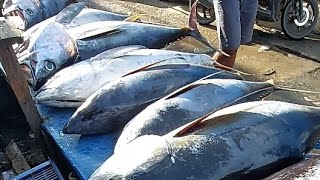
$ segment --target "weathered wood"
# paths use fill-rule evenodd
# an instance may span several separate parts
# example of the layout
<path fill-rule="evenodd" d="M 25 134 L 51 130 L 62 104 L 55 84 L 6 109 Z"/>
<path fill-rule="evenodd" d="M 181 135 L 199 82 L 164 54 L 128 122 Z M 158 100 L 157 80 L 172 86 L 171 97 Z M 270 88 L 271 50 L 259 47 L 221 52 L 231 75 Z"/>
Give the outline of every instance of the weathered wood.
<path fill-rule="evenodd" d="M 0 61 L 7 76 L 7 78 L 15 94 L 23 112 L 28 122 L 31 129 L 35 135 L 38 143 L 42 146 L 42 150 L 46 150 L 45 149 L 43 138 L 41 132 L 41 125 L 42 121 L 38 113 L 35 103 L 31 97 L 27 82 L 25 78 L 12 46 L 13 43 L 16 43 L 22 39 L 15 30 L 11 31 L 11 27 L 4 21 L 0 21 Z"/>
<path fill-rule="evenodd" d="M 22 42 L 21 31 L 16 28 L 15 27 L 10 21 L 0 17 L 0 47 L 5 47 L 9 44 L 10 46 L 15 43 L 19 43 Z"/>

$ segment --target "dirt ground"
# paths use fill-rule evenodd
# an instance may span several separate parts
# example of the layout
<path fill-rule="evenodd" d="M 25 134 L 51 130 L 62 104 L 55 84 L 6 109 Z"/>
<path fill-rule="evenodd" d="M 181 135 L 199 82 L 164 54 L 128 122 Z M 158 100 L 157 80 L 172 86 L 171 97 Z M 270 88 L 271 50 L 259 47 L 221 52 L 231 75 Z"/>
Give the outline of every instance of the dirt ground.
<path fill-rule="evenodd" d="M 320 36 L 313 35 L 304 40 L 298 41 L 288 40 L 284 35 L 273 29 L 275 23 L 264 23 L 259 22 L 259 24 L 267 25 L 263 27 L 255 26 L 254 36 L 252 45 L 241 46 L 239 50 L 235 68 L 250 74 L 254 74 L 254 76 L 246 76 L 245 78 L 249 80 L 256 80 L 263 81 L 272 79 L 276 85 L 299 89 L 315 91 L 320 91 L 320 63 Z M 189 5 L 188 7 L 188 1 L 174 0 L 167 2 L 156 0 L 128 0 L 124 1 L 114 0 L 84 0 L 92 7 L 129 15 L 136 14 L 143 14 L 142 19 L 175 27 L 185 27 L 187 24 Z M 311 105 L 316 105 L 320 106 L 320 94 L 298 93 L 278 91 L 268 98 L 296 103 Z M 213 45 L 218 46 L 216 28 L 213 23 L 209 26 L 199 26 L 200 31 Z M 259 49 L 266 44 L 271 49 L 260 53 Z"/>

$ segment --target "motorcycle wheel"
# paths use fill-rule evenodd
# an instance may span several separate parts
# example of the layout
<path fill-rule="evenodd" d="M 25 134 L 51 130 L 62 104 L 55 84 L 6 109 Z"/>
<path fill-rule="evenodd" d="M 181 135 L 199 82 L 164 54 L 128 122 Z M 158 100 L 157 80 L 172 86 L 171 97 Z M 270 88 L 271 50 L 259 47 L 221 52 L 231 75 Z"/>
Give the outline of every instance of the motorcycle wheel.
<path fill-rule="evenodd" d="M 213 22 L 214 22 L 216 18 L 215 17 L 214 9 L 213 8 L 211 9 L 206 8 L 205 6 L 198 2 L 197 1 L 196 8 L 197 20 L 200 25 L 208 25 Z"/>
<path fill-rule="evenodd" d="M 313 31 L 317 23 L 318 16 L 319 14 L 319 10 L 317 0 L 303 0 L 303 9 L 304 17 L 300 21 L 294 16 L 293 3 L 292 1 L 288 2 L 285 7 L 285 8 L 282 13 L 281 22 L 281 26 L 283 31 L 287 37 L 297 40 L 302 39 Z"/>

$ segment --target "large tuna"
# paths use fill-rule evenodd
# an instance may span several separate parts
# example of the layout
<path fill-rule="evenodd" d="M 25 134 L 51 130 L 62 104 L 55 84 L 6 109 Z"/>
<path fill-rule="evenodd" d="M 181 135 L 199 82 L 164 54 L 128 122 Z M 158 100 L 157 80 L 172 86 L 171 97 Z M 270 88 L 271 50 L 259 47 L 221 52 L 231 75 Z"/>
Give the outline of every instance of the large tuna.
<path fill-rule="evenodd" d="M 25 30 L 38 23 L 44 20 L 57 14 L 58 13 L 69 4 L 75 0 L 5 0 L 3 6 L 3 15 L 8 18 L 9 18 L 13 16 L 19 19 L 16 22 L 17 27 L 22 30 Z"/>
<path fill-rule="evenodd" d="M 67 28 L 77 27 L 78 26 L 93 22 L 100 21 L 112 21 L 110 20 L 121 21 L 125 20 L 130 17 L 129 16 L 115 13 L 107 11 L 89 8 L 85 8 L 86 3 L 73 3 L 64 9 L 55 16 L 54 16 L 43 21 L 33 26 L 23 33 L 23 38 L 26 40 L 37 30 L 41 27 L 45 26 L 51 23 L 52 22 L 58 22 L 62 24 Z"/>
<path fill-rule="evenodd" d="M 80 134 L 84 135 L 91 134 L 106 133 L 123 128 L 125 124 L 146 107 L 153 102 L 185 85 L 186 85 L 206 76 L 211 75 L 210 78 L 230 78 L 241 79 L 240 76 L 223 71 L 219 69 L 201 66 L 186 64 L 169 64 L 167 65 L 157 66 L 121 78 L 107 84 L 98 90 L 87 99 L 72 116 L 64 128 L 64 133 Z"/>
<path fill-rule="evenodd" d="M 209 46 L 208 42 L 205 40 L 196 28 L 194 22 L 190 21 L 190 28 L 177 28 L 151 24 L 146 23 L 142 23 L 122 21 L 98 21 L 71 28 L 67 28 L 60 23 L 54 22 L 38 29 L 35 34 L 31 36 L 26 55 L 22 61 L 29 62 L 28 65 L 33 75 L 33 80 L 32 85 L 35 90 L 39 89 L 45 82 L 52 75 L 63 68 L 73 63 L 77 60 L 84 60 L 109 49 L 127 45 L 142 45 L 148 48 L 163 48 L 169 43 L 186 36 L 192 36 Z M 190 19 L 195 20 L 191 16 Z"/>
<path fill-rule="evenodd" d="M 218 111 L 206 118 L 197 120 L 175 130 L 164 136 L 148 135 L 142 136 L 133 141 L 110 157 L 99 169 L 94 172 L 90 178 L 92 180 L 105 179 L 180 179 L 212 179 L 216 180 L 224 178 L 237 179 L 248 179 L 249 177 L 258 179 L 257 174 L 262 171 L 264 172 L 281 164 L 287 160 L 299 159 L 315 145 L 318 140 L 320 127 L 320 108 L 312 107 L 282 102 L 272 101 L 256 101 L 235 105 Z"/>
<path fill-rule="evenodd" d="M 141 46 L 126 46 L 123 47 L 112 49 L 98 55 L 90 59 L 75 64 L 60 71 L 56 74 L 43 86 L 39 90 L 36 96 L 36 99 L 38 103 L 61 107 L 78 107 L 93 93 L 108 82 L 115 80 L 128 73 L 135 70 L 158 62 L 159 64 L 178 63 L 187 63 L 203 65 L 214 65 L 215 63 L 209 55 L 201 54 L 184 53 L 175 51 L 151 49 L 147 49 Z"/>
<path fill-rule="evenodd" d="M 115 150 L 135 139 L 140 136 L 149 134 L 160 135 L 164 135 L 177 128 L 209 113 L 235 104 L 261 99 L 269 94 L 278 88 L 273 83 L 269 82 L 253 82 L 229 79 L 208 79 L 193 83 L 180 89 L 152 104 L 145 109 L 136 116 L 126 125 L 117 142 Z"/>

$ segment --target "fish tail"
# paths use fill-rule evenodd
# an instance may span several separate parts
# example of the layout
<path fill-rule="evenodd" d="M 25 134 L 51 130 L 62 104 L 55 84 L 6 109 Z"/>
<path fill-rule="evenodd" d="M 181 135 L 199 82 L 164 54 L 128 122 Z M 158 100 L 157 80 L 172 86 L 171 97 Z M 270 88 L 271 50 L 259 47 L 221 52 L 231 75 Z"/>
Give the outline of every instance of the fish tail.
<path fill-rule="evenodd" d="M 197 30 L 198 29 L 197 24 L 197 20 L 196 9 L 196 5 L 198 0 L 197 0 L 192 4 L 192 8 L 191 6 L 188 22 L 188 27 L 193 30 Z"/>
<path fill-rule="evenodd" d="M 218 51 L 220 53 L 228 57 L 229 57 L 229 55 L 221 50 L 216 48 L 211 45 L 205 37 L 200 33 L 198 29 L 197 22 L 196 5 L 198 0 L 196 0 L 193 4 L 191 8 L 188 20 L 188 23 L 189 35 L 205 45 L 210 48 L 199 52 L 205 53 L 203 52 L 209 53 L 213 53 Z"/>
<path fill-rule="evenodd" d="M 192 5 L 191 9 L 190 10 L 189 18 L 188 19 L 188 23 L 189 35 L 199 41 L 212 49 L 212 50 L 216 51 L 216 48 L 212 47 L 212 45 L 207 41 L 205 37 L 202 36 L 198 29 L 197 21 L 196 10 L 196 5 L 198 0 L 196 0 Z"/>

